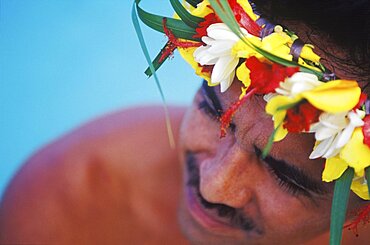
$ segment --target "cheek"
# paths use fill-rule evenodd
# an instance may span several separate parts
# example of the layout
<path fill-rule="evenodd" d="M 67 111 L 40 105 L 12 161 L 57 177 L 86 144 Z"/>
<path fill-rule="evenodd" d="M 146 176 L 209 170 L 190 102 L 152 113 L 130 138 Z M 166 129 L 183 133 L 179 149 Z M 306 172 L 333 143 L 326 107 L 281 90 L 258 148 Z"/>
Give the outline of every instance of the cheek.
<path fill-rule="evenodd" d="M 266 228 L 274 233 L 278 236 L 280 236 L 284 234 L 288 236 L 293 236 L 297 239 L 309 239 L 325 232 L 329 229 L 330 221 L 330 209 L 331 205 L 329 200 L 316 200 L 315 203 L 309 200 L 305 197 L 301 197 L 295 198 L 278 187 L 274 179 L 270 179 L 259 191 L 259 198 L 262 217 L 265 222 Z"/>

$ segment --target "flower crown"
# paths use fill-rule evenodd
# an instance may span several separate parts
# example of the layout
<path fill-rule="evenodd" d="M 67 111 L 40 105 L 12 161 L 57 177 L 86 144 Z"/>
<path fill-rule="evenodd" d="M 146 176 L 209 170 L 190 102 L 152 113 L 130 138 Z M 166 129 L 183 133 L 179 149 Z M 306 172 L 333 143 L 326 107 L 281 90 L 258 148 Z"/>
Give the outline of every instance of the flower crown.
<path fill-rule="evenodd" d="M 183 5 L 177 0 L 170 0 L 176 13 L 173 19 L 147 13 L 139 6 L 140 0 L 135 0 L 133 18 L 143 49 L 147 52 L 136 16 L 136 11 L 141 20 L 147 25 L 158 31 L 165 33 L 169 40 L 145 72 L 149 76 L 153 75 L 168 57 L 177 49 L 181 55 L 193 68 L 198 75 L 206 80 L 209 86 L 220 85 L 221 92 L 225 92 L 235 80 L 239 80 L 243 85 L 240 97 L 224 114 L 220 119 L 221 125 L 221 136 L 225 136 L 228 127 L 236 110 L 253 94 L 263 95 L 266 102 L 266 113 L 272 116 L 274 130 L 264 151 L 264 157 L 268 153 L 273 142 L 280 141 L 289 133 L 314 133 L 316 141 L 309 159 L 325 158 L 326 161 L 322 176 L 324 182 L 336 181 L 332 207 L 331 244 L 340 244 L 341 235 L 350 189 L 362 199 L 369 200 L 370 172 L 370 102 L 356 81 L 339 79 L 320 63 L 320 57 L 313 52 L 313 46 L 302 42 L 294 33 L 278 25 L 274 25 L 259 16 L 252 3 L 245 0 L 186 0 Z"/>

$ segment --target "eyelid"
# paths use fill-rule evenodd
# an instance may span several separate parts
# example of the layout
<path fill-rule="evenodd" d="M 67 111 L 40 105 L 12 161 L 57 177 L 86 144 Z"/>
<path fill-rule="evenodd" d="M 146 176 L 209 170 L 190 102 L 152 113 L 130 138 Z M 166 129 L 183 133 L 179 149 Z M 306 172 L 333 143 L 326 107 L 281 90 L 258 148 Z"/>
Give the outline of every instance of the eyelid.
<path fill-rule="evenodd" d="M 267 167 L 269 171 L 275 178 L 279 183 L 278 184 L 287 191 L 294 196 L 296 196 L 303 195 L 308 197 L 312 197 L 310 191 L 299 185 L 293 180 L 291 179 L 287 176 L 281 173 L 272 167 L 268 164 L 266 164 Z"/>
<path fill-rule="evenodd" d="M 298 169 L 293 171 L 291 168 L 296 168 L 293 166 L 281 166 L 282 165 L 287 165 L 287 164 L 275 159 L 270 156 L 268 156 L 264 159 L 261 158 L 262 153 L 260 149 L 254 145 L 254 149 L 257 156 L 263 162 L 264 162 L 270 173 L 274 175 L 280 183 L 278 183 L 285 186 L 292 194 L 296 196 L 302 194 L 308 197 L 312 197 L 312 193 L 320 194 L 324 194 L 326 193 L 325 189 L 315 182 L 308 179 L 308 177 Z M 283 168 L 283 171 L 279 169 L 278 165 L 279 165 Z M 290 171 L 293 178 L 288 175 Z"/>
<path fill-rule="evenodd" d="M 217 112 L 211 107 L 205 99 L 204 99 L 198 103 L 198 109 L 202 111 L 206 114 L 213 120 L 218 122 L 219 121 L 219 117 Z"/>
<path fill-rule="evenodd" d="M 206 100 L 209 106 L 213 108 L 213 110 L 217 113 L 219 117 L 221 117 L 223 113 L 223 109 L 218 98 L 213 89 L 213 88 L 208 86 L 206 82 L 205 81 L 202 85 L 201 90 L 201 94 L 205 101 Z"/>

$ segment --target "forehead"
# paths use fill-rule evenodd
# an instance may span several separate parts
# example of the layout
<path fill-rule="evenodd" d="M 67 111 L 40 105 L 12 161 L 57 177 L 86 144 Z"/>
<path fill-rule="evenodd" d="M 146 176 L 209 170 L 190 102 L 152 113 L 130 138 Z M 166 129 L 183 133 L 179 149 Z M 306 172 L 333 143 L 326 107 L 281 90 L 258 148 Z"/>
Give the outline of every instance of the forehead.
<path fill-rule="evenodd" d="M 237 110 L 233 118 L 233 122 L 236 126 L 235 137 L 238 144 L 244 151 L 251 151 L 255 145 L 260 149 L 264 149 L 273 131 L 273 121 L 271 117 L 265 113 L 265 107 L 266 103 L 262 96 L 255 95 L 248 100 Z M 318 180 L 321 180 L 321 173 L 323 169 L 325 161 L 322 159 L 310 160 L 309 156 L 313 149 L 315 141 L 313 134 L 297 133 L 290 133 L 282 141 L 274 143 L 270 153 L 271 156 L 279 160 L 283 160 L 289 164 L 300 168 L 309 175 Z M 224 93 L 220 93 L 218 87 L 214 89 L 225 112 L 233 103 L 237 101 L 240 94 L 240 82 L 235 81 L 228 91 Z"/>

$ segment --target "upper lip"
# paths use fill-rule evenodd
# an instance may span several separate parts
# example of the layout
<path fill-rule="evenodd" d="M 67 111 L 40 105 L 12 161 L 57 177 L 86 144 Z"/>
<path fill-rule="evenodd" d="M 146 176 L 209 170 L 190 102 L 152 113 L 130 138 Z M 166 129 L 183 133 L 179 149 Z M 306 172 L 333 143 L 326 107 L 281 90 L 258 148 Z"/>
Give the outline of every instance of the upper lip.
<path fill-rule="evenodd" d="M 218 215 L 216 210 L 207 208 L 202 203 L 200 194 L 198 194 L 196 188 L 189 187 L 188 192 L 190 192 L 189 197 L 188 195 L 189 201 L 189 209 L 190 213 L 196 221 L 204 226 L 209 230 L 213 230 L 218 232 L 221 230 L 236 230 L 236 227 L 232 226 L 229 219 L 223 218 Z"/>

